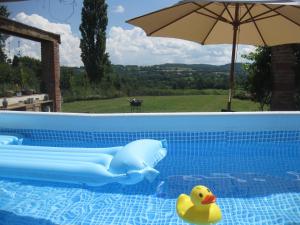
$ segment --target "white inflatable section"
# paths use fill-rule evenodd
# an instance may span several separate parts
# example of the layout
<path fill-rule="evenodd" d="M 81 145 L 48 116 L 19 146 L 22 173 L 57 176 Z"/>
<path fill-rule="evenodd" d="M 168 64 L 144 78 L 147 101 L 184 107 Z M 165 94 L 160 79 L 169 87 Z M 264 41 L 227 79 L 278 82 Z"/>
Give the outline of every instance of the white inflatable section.
<path fill-rule="evenodd" d="M 165 141 L 161 141 L 146 139 L 131 142 L 125 146 L 106 148 L 80 148 L 58 147 L 35 146 L 17 145 L 11 144 L 14 142 L 4 141 L 0 142 L 0 176 L 2 177 L 49 181 L 78 184 L 84 184 L 92 186 L 99 186 L 115 182 L 123 184 L 135 184 L 147 178 L 151 183 L 160 172 L 154 169 L 157 163 L 165 157 L 167 152 Z"/>
<path fill-rule="evenodd" d="M 21 138 L 15 137 L 17 136 L 7 135 L 0 135 L 0 145 L 4 145 L 17 144 L 21 144 L 23 139 Z"/>

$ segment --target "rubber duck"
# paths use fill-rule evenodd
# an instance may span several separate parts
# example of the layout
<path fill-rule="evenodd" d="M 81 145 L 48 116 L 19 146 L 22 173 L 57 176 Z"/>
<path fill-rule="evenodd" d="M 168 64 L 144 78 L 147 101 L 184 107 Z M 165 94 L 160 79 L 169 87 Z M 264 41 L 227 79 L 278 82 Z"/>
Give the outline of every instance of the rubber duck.
<path fill-rule="evenodd" d="M 213 194 L 210 189 L 204 186 L 199 185 L 194 187 L 191 192 L 189 196 L 185 194 L 181 194 L 177 199 L 176 208 L 178 216 L 185 221 L 194 224 L 209 224 L 216 223 L 221 220 L 222 216 L 221 211 L 219 207 L 216 203 L 216 198 Z"/>

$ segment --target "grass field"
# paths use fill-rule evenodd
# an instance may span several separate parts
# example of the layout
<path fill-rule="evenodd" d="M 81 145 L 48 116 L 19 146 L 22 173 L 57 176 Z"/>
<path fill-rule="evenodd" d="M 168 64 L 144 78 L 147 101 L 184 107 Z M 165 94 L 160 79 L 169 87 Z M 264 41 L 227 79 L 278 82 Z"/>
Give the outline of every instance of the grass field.
<path fill-rule="evenodd" d="M 143 101 L 141 112 L 220 112 L 222 108 L 226 108 L 227 100 L 228 95 L 191 95 L 187 96 L 149 96 L 135 97 L 138 99 L 142 99 Z M 77 112 L 100 113 L 126 113 L 131 111 L 128 100 L 128 97 L 119 98 L 104 100 L 76 101 L 77 102 L 65 103 L 63 105 L 63 112 Z M 258 104 L 250 101 L 243 100 L 233 99 L 232 106 L 232 110 L 237 111 L 258 111 Z"/>

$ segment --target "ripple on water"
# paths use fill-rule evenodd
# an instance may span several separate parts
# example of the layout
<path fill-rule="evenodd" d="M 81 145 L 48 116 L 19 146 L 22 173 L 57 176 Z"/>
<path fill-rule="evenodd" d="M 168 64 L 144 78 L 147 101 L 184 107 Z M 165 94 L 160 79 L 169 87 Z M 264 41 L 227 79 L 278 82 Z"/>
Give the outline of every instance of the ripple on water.
<path fill-rule="evenodd" d="M 247 225 L 260 224 L 280 225 L 285 224 L 300 224 L 300 192 L 299 143 L 292 145 L 287 149 L 283 147 L 266 143 L 262 145 L 251 144 L 242 146 L 238 145 L 231 146 L 227 144 L 211 142 L 211 146 L 206 143 L 192 143 L 184 142 L 177 145 L 170 143 L 168 156 L 156 167 L 161 173 L 157 180 L 151 184 L 144 182 L 133 186 L 111 185 L 99 188 L 75 187 L 71 185 L 63 185 L 34 182 L 24 182 L 8 180 L 0 180 L 0 210 L 11 214 L 4 213 L 0 215 L 11 221 L 16 221 L 16 217 L 28 216 L 27 219 L 31 218 L 31 224 L 25 225 L 38 225 L 40 221 L 36 218 L 47 220 L 47 225 L 94 225 L 111 224 L 115 225 L 138 224 L 164 225 L 169 224 L 186 224 L 176 214 L 175 206 L 177 196 L 182 193 L 189 193 L 192 187 L 198 184 L 204 184 L 211 188 L 217 196 L 217 202 L 223 212 L 223 218 L 220 224 L 230 225 L 235 224 L 243 224 Z M 203 154 L 213 158 L 213 164 L 208 160 L 200 160 Z M 270 149 L 275 156 L 269 157 Z"/>

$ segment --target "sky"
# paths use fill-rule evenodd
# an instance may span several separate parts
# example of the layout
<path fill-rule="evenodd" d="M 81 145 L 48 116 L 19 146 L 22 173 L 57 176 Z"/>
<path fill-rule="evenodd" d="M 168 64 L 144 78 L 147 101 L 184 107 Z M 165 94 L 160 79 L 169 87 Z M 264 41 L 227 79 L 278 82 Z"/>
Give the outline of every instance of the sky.
<path fill-rule="evenodd" d="M 110 56 L 110 59 L 113 64 L 132 65 L 154 65 L 168 63 L 207 64 L 213 64 L 218 65 L 230 63 L 231 55 L 231 45 L 216 45 L 202 46 L 196 43 L 187 41 L 169 38 L 147 37 L 142 29 L 132 26 L 124 21 L 177 3 L 177 0 L 107 0 L 108 8 L 108 19 L 106 49 Z M 52 32 L 60 34 L 62 42 L 60 46 L 60 64 L 66 66 L 74 66 L 78 67 L 83 65 L 80 57 L 81 51 L 79 47 L 81 35 L 79 29 L 81 21 L 81 11 L 83 0 L 28 0 L 28 1 L 13 3 L 5 3 L 11 13 L 10 18 L 20 22 Z M 10 37 L 6 42 L 6 53 L 11 57 L 18 54 L 23 56 L 27 55 L 36 58 L 40 58 L 40 43 L 14 37 Z M 238 54 L 237 61 L 243 61 L 240 55 L 253 51 L 254 47 L 240 45 L 238 48 Z"/>

